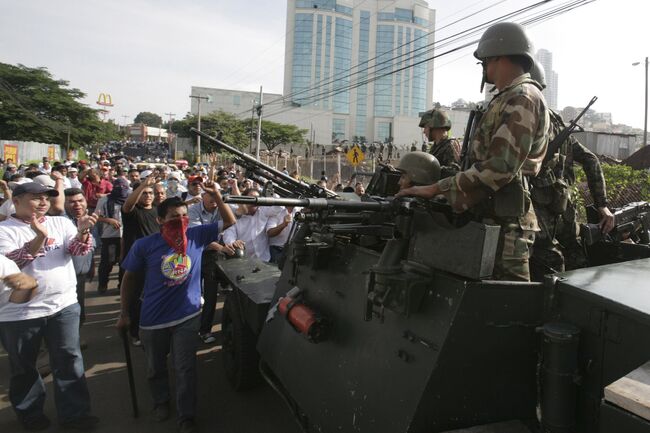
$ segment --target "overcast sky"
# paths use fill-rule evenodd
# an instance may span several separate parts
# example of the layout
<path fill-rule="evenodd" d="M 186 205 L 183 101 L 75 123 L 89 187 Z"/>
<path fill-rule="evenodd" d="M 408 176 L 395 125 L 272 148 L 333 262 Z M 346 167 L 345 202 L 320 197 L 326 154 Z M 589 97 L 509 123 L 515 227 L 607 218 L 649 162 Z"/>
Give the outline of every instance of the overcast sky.
<path fill-rule="evenodd" d="M 189 110 L 191 85 L 257 91 L 262 84 L 265 92 L 282 93 L 284 50 L 286 27 L 286 0 L 98 0 L 0 0 L 0 62 L 47 67 L 54 77 L 69 80 L 71 85 L 87 93 L 86 102 L 93 107 L 100 92 L 111 93 L 115 106 L 109 116 L 120 123 L 129 122 L 139 111 L 151 111 L 162 115 L 170 111 L 180 118 Z M 614 122 L 643 128 L 644 94 L 644 65 L 633 67 L 631 63 L 642 60 L 650 54 L 650 37 L 647 32 L 650 2 L 639 0 L 598 0 L 593 3 L 528 29 L 537 48 L 545 48 L 553 53 L 554 68 L 559 75 L 559 106 L 584 106 L 593 95 L 600 96 L 594 110 L 612 113 Z M 441 58 L 435 63 L 433 100 L 447 105 L 459 98 L 475 101 L 479 99 L 480 69 L 471 55 L 472 47 Z M 536 2 L 520 0 L 438 0 L 429 2 L 430 7 L 437 9 L 437 28 L 473 13 L 473 17 L 438 32 L 437 39 Z M 567 0 L 552 0 L 546 7 L 562 4 Z M 487 6 L 494 6 L 485 11 L 476 13 Z"/>

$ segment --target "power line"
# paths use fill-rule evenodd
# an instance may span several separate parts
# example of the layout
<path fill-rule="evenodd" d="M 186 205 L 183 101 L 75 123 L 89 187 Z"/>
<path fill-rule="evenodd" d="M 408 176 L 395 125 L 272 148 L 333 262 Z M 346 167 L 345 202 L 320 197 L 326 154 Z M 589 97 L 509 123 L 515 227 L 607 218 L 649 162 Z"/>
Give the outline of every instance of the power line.
<path fill-rule="evenodd" d="M 332 92 L 324 92 L 315 96 L 324 96 L 311 102 L 317 102 L 343 92 L 348 91 L 377 80 L 384 77 L 389 76 L 434 59 L 454 52 L 467 47 L 479 41 L 477 39 L 460 46 L 453 48 L 441 54 L 438 54 L 390 72 L 361 81 L 355 83 L 344 88 L 338 89 Z M 520 24 L 525 25 L 530 25 L 542 22 L 592 2 L 596 0 L 575 0 L 572 2 L 568 2 L 553 9 L 549 8 L 541 13 L 528 19 L 524 19 Z M 285 108 L 267 115 L 267 118 L 273 116 L 295 109 L 297 107 L 283 107 Z M 468 36 L 464 35 L 456 39 L 461 40 Z M 477 26 L 475 28 L 480 30 L 481 26 Z M 496 20 L 492 20 L 487 23 L 490 23 Z M 456 41 L 449 41 L 450 44 Z"/>
<path fill-rule="evenodd" d="M 504 20 L 538 7 L 553 0 L 543 0 L 537 3 L 530 5 L 484 23 L 482 25 L 467 29 L 434 42 L 404 53 L 400 55 L 371 65 L 371 62 L 389 53 L 397 50 L 429 36 L 434 32 L 442 30 L 469 18 L 473 17 L 477 14 L 497 5 L 502 3 L 507 0 L 502 0 L 494 4 L 482 9 L 457 20 L 452 23 L 437 30 L 427 32 L 423 35 L 380 54 L 366 61 L 360 63 L 347 70 L 334 75 L 331 79 L 329 78 L 324 79 L 308 88 L 291 93 L 268 103 L 292 101 L 296 96 L 313 91 L 321 87 L 328 86 L 340 80 L 345 80 L 353 76 L 366 72 L 383 65 L 390 64 L 391 67 L 394 60 L 416 53 L 418 51 L 427 49 L 422 54 L 432 51 L 436 44 L 455 38 L 464 33 L 471 31 L 480 31 L 479 27 L 486 27 L 491 23 L 497 21 Z M 354 72 L 350 71 L 365 65 L 370 65 L 365 68 Z M 380 71 L 385 70 L 386 68 L 378 70 Z"/>

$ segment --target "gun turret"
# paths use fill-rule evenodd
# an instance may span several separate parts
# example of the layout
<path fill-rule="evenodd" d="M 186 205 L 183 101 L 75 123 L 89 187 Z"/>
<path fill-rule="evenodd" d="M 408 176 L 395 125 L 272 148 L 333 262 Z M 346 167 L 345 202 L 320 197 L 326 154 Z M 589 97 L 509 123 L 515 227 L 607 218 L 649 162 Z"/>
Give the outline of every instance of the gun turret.
<path fill-rule="evenodd" d="M 616 242 L 621 242 L 629 239 L 638 243 L 645 244 L 650 244 L 649 234 L 650 226 L 650 203 L 646 202 L 634 202 L 614 211 L 615 225 L 612 231 L 606 235 L 602 233 L 598 224 L 599 216 L 597 210 L 593 207 L 588 207 L 587 214 L 589 223 L 581 225 L 581 236 L 586 245 L 589 246 L 601 241 Z"/>
<path fill-rule="evenodd" d="M 337 195 L 331 191 L 314 184 L 310 184 L 296 179 L 278 170 L 227 144 L 222 141 L 192 127 L 190 131 L 194 133 L 216 145 L 218 149 L 226 151 L 233 155 L 237 164 L 245 168 L 247 176 L 261 184 L 272 183 L 273 191 L 282 196 L 287 197 L 336 197 Z"/>
<path fill-rule="evenodd" d="M 341 200 L 337 199 L 315 198 L 278 198 L 247 196 L 228 196 L 223 199 L 227 203 L 252 205 L 253 206 L 286 206 L 307 208 L 313 210 L 338 210 L 354 212 L 367 211 L 384 211 L 394 209 L 396 201 L 392 200 L 352 201 Z"/>

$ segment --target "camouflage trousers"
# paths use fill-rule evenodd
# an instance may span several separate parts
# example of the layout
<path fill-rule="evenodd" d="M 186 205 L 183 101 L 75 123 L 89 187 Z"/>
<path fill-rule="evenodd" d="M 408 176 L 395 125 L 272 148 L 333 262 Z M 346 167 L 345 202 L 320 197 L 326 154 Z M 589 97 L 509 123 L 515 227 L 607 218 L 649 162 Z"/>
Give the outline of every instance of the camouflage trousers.
<path fill-rule="evenodd" d="M 573 204 L 569 203 L 565 212 L 557 216 L 546 207 L 535 204 L 535 210 L 541 230 L 535 240 L 532 252 L 531 263 L 531 274 L 533 281 L 541 281 L 546 274 L 581 268 L 588 266 L 588 262 L 583 245 L 579 236 L 579 226 L 576 220 L 576 211 Z"/>
<path fill-rule="evenodd" d="M 529 261 L 532 247 L 535 239 L 535 231 L 531 230 L 524 230 L 518 222 L 498 221 L 491 219 L 485 219 L 482 221 L 486 224 L 501 225 L 501 228 L 496 255 L 493 274 L 493 278 L 497 280 L 516 281 L 530 281 Z"/>

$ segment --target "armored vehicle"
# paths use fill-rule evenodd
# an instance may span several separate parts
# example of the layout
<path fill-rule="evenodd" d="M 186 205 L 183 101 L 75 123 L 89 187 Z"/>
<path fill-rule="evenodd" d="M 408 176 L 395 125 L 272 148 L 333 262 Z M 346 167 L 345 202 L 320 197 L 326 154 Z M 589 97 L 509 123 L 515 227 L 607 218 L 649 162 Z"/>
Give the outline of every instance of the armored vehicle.
<path fill-rule="evenodd" d="M 626 261 L 547 276 L 545 283 L 527 283 L 490 280 L 500 228 L 462 219 L 441 202 L 392 198 L 396 183 L 394 173 L 382 167 L 370 183 L 367 196 L 359 202 L 347 202 L 331 197 L 296 193 L 282 197 L 230 197 L 230 203 L 302 207 L 279 267 L 248 258 L 220 262 L 221 272 L 232 288 L 225 302 L 222 326 L 226 374 L 233 388 L 243 391 L 265 381 L 282 396 L 305 432 L 371 432 L 375 433 L 426 432 L 650 432 L 650 365 L 650 275 L 650 246 L 611 239 L 593 241 L 605 245 L 598 257 L 624 257 Z M 619 226 L 634 219 L 633 229 L 646 237 L 650 216 L 646 203 L 636 203 Z M 275 175 L 263 167 L 268 180 Z"/>

